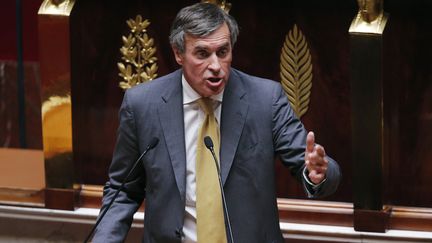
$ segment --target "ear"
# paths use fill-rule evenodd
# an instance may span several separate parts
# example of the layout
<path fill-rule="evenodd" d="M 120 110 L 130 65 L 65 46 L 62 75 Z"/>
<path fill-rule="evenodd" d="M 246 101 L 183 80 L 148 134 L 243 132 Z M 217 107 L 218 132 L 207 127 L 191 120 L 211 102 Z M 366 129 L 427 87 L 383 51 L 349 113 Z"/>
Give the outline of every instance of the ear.
<path fill-rule="evenodd" d="M 175 57 L 176 61 L 179 65 L 182 65 L 183 61 L 183 55 L 178 49 L 178 48 L 173 45 L 171 46 Z"/>

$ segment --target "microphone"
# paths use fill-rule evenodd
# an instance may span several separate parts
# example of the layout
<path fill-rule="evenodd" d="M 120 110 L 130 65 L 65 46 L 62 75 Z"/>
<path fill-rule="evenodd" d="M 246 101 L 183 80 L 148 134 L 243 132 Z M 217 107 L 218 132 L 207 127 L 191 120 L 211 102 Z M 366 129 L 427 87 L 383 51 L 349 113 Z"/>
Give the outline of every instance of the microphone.
<path fill-rule="evenodd" d="M 214 151 L 214 147 L 212 139 L 208 136 L 207 135 L 204 139 L 204 143 L 206 147 L 211 153 L 214 159 L 215 165 L 216 165 L 219 182 L 222 197 L 223 207 L 226 218 L 227 225 L 229 233 L 229 237 L 231 240 L 227 242 L 235 243 L 234 242 L 234 237 L 233 239 L 231 224 L 228 211 L 227 208 L 224 191 L 220 174 L 219 162 L 218 161 L 216 155 Z"/>
<path fill-rule="evenodd" d="M 129 171 L 127 175 L 123 180 L 122 184 L 120 186 L 116 191 L 113 197 L 106 208 L 105 209 L 100 215 L 97 221 L 88 235 L 84 241 L 84 243 L 87 243 L 90 238 L 93 234 L 99 224 L 111 206 L 121 190 L 123 189 L 126 182 L 129 178 L 130 175 L 134 172 L 136 168 L 143 156 L 147 154 L 147 152 L 154 148 L 158 144 L 159 140 L 158 138 L 154 137 L 150 140 L 150 141 L 145 150 L 144 151 L 135 162 L 132 167 Z"/>

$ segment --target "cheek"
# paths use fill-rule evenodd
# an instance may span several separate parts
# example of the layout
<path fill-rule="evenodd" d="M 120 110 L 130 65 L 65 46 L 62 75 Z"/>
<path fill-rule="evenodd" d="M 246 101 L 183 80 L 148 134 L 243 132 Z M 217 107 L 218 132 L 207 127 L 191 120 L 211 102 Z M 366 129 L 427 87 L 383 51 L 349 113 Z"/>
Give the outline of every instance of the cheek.
<path fill-rule="evenodd" d="M 226 71 L 230 68 L 231 64 L 231 59 L 227 60 L 223 62 L 222 61 L 222 66 L 225 71 Z"/>
<path fill-rule="evenodd" d="M 189 62 L 187 66 L 183 65 L 184 71 L 188 73 L 188 76 L 193 77 L 194 80 L 201 80 L 204 75 L 204 74 L 206 71 L 206 65 L 202 62 L 193 62 L 195 63 Z"/>
<path fill-rule="evenodd" d="M 192 68 L 192 72 L 193 71 L 195 75 L 200 76 L 204 74 L 207 69 L 207 65 L 208 66 L 205 62 L 200 61 L 202 62 L 196 62 Z"/>
<path fill-rule="evenodd" d="M 188 59 L 187 64 L 190 68 L 195 68 L 200 67 L 204 65 L 204 61 L 196 58 L 191 57 L 191 58 Z"/>
<path fill-rule="evenodd" d="M 229 55 L 225 58 L 223 59 L 223 63 L 229 66 L 231 65 L 232 59 L 232 55 L 231 54 Z"/>

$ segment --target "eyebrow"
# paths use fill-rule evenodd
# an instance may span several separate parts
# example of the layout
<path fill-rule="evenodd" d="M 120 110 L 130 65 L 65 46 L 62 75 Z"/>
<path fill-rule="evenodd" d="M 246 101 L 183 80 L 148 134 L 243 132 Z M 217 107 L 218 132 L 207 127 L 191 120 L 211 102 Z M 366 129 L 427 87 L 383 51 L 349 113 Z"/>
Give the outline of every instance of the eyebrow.
<path fill-rule="evenodd" d="M 194 49 L 195 51 L 200 50 L 205 50 L 207 51 L 209 49 L 208 46 L 198 45 L 194 47 Z M 231 43 L 227 42 L 222 45 L 216 48 L 218 49 L 225 48 L 227 48 L 231 45 L 229 44 Z"/>

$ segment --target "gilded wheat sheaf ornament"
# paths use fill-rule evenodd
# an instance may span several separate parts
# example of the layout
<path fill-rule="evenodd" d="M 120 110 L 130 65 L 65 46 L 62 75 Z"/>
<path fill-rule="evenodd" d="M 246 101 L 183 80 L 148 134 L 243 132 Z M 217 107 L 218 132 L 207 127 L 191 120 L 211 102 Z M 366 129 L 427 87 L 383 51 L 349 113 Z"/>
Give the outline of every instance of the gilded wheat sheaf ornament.
<path fill-rule="evenodd" d="M 147 28 L 150 24 L 149 20 L 143 20 L 141 15 L 137 15 L 134 21 L 132 18 L 126 21 L 131 33 L 127 36 L 122 36 L 123 45 L 120 49 L 124 63 L 121 62 L 117 63 L 120 73 L 118 75 L 124 79 L 119 84 L 120 87 L 125 90 L 139 84 L 153 79 L 157 77 L 157 73 L 158 67 L 156 63 L 157 59 L 155 56 L 156 50 L 154 46 L 154 40 L 147 35 Z"/>
<path fill-rule="evenodd" d="M 312 68 L 311 57 L 306 40 L 302 32 L 294 25 L 293 29 L 290 30 L 286 37 L 281 53 L 280 73 L 281 77 L 281 83 L 288 97 L 290 103 L 294 111 L 299 118 L 303 116 L 307 112 L 309 103 L 312 84 Z"/>

